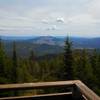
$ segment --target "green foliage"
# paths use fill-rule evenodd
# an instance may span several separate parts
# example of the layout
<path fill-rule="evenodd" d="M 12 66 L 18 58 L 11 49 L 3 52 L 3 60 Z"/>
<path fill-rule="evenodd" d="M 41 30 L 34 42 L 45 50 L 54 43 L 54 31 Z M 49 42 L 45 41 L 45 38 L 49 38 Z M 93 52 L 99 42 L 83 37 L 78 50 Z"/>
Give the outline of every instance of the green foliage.
<path fill-rule="evenodd" d="M 35 61 L 35 55 L 33 50 L 30 50 L 30 53 L 29 60 L 34 61 Z"/>
<path fill-rule="evenodd" d="M 0 83 L 8 83 L 9 79 L 7 77 L 7 73 L 6 72 L 8 67 L 7 64 L 8 59 L 7 58 L 4 50 L 2 41 L 0 39 Z"/>
<path fill-rule="evenodd" d="M 72 47 L 72 41 L 71 43 L 68 37 L 67 38 L 65 42 L 65 47 L 64 60 L 64 73 L 63 71 L 64 75 L 63 77 L 64 79 L 65 80 L 72 80 L 73 78 L 73 60 Z"/>
<path fill-rule="evenodd" d="M 28 69 L 28 66 L 24 63 L 23 63 L 18 67 L 17 71 L 18 69 L 18 81 L 19 83 L 32 82 L 32 78 L 33 79 Z"/>
<path fill-rule="evenodd" d="M 18 81 L 18 61 L 16 49 L 16 44 L 17 43 L 13 42 L 13 50 L 12 54 L 13 52 L 12 59 L 12 81 L 15 83 L 19 82 Z"/>
<path fill-rule="evenodd" d="M 38 57 L 40 58 L 36 59 L 36 55 L 34 55 L 34 51 L 30 51 L 30 55 L 29 55 L 28 59 L 23 58 L 23 59 L 18 57 L 16 48 L 16 44 L 15 42 L 13 43 L 12 58 L 8 57 L 6 57 L 6 54 L 5 54 L 2 42 L 0 40 L 0 84 L 13 83 L 24 83 L 28 82 L 47 81 L 55 81 L 60 80 L 58 81 L 65 80 L 75 79 L 79 79 L 82 81 L 86 84 L 97 93 L 100 95 L 100 53 L 96 52 L 96 50 L 93 51 L 95 52 L 87 52 L 87 50 L 80 50 L 76 52 L 76 50 L 72 50 L 72 44 L 69 39 L 68 37 L 65 44 L 65 50 L 64 54 L 54 55 L 47 55 L 43 57 Z M 17 92 L 17 95 L 29 93 L 37 93 L 41 91 L 42 93 L 45 91 L 41 90 L 40 91 L 34 90 L 34 92 L 31 91 Z M 6 96 L 4 95 L 10 96 L 8 95 L 13 95 L 15 94 L 11 92 L 7 92 L 7 93 L 0 94 L 0 96 Z M 55 91 L 53 90 L 48 90 L 44 92 L 46 92 Z M 58 90 L 54 90 L 56 91 L 58 91 Z"/>

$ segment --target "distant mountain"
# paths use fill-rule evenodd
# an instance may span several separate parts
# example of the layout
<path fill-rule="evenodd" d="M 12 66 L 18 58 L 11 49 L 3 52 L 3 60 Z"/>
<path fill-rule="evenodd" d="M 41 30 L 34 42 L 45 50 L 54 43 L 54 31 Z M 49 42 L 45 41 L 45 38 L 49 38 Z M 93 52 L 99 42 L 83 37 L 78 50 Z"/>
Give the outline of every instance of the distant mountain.
<path fill-rule="evenodd" d="M 48 54 L 58 54 L 62 52 L 63 52 L 63 47 L 53 45 L 41 44 L 35 44 L 31 42 L 27 41 L 29 42 L 25 41 L 19 41 L 17 42 L 16 43 L 16 50 L 19 57 L 28 57 L 31 50 L 33 50 L 36 56 L 42 56 Z M 6 42 L 8 41 L 4 42 L 5 52 L 6 50 L 7 55 L 12 56 L 12 49 L 13 45 L 12 44 L 14 43 L 10 42 Z"/>
<path fill-rule="evenodd" d="M 64 45 L 65 37 L 63 38 L 58 37 L 46 36 L 40 36 L 42 37 L 38 37 L 33 39 L 33 43 L 38 44 L 43 44 L 54 45 L 63 46 Z"/>
<path fill-rule="evenodd" d="M 30 43 L 38 44 L 41 45 L 39 44 L 53 45 L 60 46 L 64 46 L 66 37 L 62 37 L 58 36 L 60 37 L 46 36 L 37 36 L 31 37 L 33 36 L 27 37 L 17 37 L 11 36 L 13 37 L 9 36 L 1 36 L 1 39 L 8 42 L 14 41 L 19 42 L 20 41 Z M 100 48 L 100 38 L 86 38 L 74 37 L 70 37 L 70 39 L 73 43 L 73 47 L 76 48 Z"/>
<path fill-rule="evenodd" d="M 71 40 L 73 43 L 74 48 L 93 48 L 100 49 L 100 38 L 71 38 Z"/>
<path fill-rule="evenodd" d="M 1 37 L 2 41 L 3 40 L 5 47 L 5 49 L 8 55 L 11 56 L 12 52 L 12 42 L 15 41 L 16 41 L 17 47 L 17 52 L 19 56 L 23 57 L 27 57 L 29 55 L 29 51 L 32 50 L 34 50 L 35 54 L 38 56 L 46 54 L 57 54 L 63 52 L 64 48 L 64 44 L 65 44 L 66 37 L 59 37 L 45 36 L 41 36 L 39 37 L 19 37 L 21 38 L 15 37 Z M 91 49 L 95 48 L 100 49 L 100 38 L 84 38 L 74 37 L 70 37 L 70 39 L 73 43 L 73 48 L 77 49 L 81 49 L 84 48 Z"/>
<path fill-rule="evenodd" d="M 17 41 L 28 42 L 28 43 L 31 42 L 29 43 L 40 44 L 55 45 L 60 46 L 64 46 L 66 37 L 60 37 L 46 36 L 37 36 L 31 37 L 33 36 L 27 37 L 17 37 L 11 36 L 13 37 L 9 36 L 1 36 L 1 39 L 5 41 L 12 42 L 10 41 L 14 41 L 19 42 Z M 100 38 L 86 38 L 74 37 L 70 37 L 70 39 L 73 43 L 74 48 L 100 48 Z"/>
<path fill-rule="evenodd" d="M 74 37 L 70 37 L 70 39 L 73 43 L 73 47 L 76 48 L 100 48 L 100 38 L 84 38 Z M 46 36 L 40 36 L 42 37 L 37 37 L 33 39 L 31 39 L 31 43 L 32 42 L 35 44 L 42 44 L 53 45 L 60 46 L 64 46 L 66 38 L 67 37 L 61 37 L 63 38 L 58 37 Z"/>
<path fill-rule="evenodd" d="M 1 39 L 4 40 L 14 41 L 18 41 L 21 40 L 19 41 L 25 40 L 37 38 L 34 36 L 35 37 L 31 36 L 0 36 Z"/>

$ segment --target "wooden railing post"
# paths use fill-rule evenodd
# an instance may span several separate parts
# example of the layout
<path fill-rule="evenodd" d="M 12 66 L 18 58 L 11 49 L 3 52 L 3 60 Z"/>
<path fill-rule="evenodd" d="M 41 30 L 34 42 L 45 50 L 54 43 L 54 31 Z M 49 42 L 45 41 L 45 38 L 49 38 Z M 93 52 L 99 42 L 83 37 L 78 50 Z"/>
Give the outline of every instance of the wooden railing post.
<path fill-rule="evenodd" d="M 81 100 L 82 98 L 82 94 L 79 89 L 78 89 L 76 85 L 73 85 L 72 94 L 72 98 L 75 100 Z"/>

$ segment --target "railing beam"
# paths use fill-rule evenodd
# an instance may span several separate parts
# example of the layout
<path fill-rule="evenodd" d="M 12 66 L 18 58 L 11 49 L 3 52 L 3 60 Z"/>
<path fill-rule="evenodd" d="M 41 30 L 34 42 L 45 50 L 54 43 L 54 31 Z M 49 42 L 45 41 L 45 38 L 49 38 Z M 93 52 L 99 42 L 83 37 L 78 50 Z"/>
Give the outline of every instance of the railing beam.
<path fill-rule="evenodd" d="M 43 99 L 48 100 L 49 97 L 53 97 L 51 98 L 59 96 L 57 97 L 59 98 L 60 97 L 67 96 L 71 97 L 72 96 L 72 92 L 68 92 L 66 93 L 60 93 L 48 94 L 38 95 L 34 96 L 36 95 L 32 96 L 22 96 L 12 97 L 8 97 L 0 98 L 0 100 L 28 100 L 37 99 L 35 100 L 39 99 L 40 100 L 41 97 L 41 100 L 45 100 Z"/>
<path fill-rule="evenodd" d="M 12 90 L 19 90 L 23 89 L 21 90 L 28 89 L 41 89 L 53 87 L 67 87 L 65 88 L 70 87 L 71 87 L 72 91 L 72 98 L 73 96 L 74 100 L 77 100 L 84 96 L 84 98 L 85 96 L 87 100 L 100 100 L 100 97 L 98 96 L 84 84 L 80 81 L 78 80 L 74 80 L 76 81 L 63 81 L 49 82 L 34 83 L 28 83 L 18 84 L 14 84 L 0 85 L 0 89 L 1 93 L 3 91 L 9 90 L 7 91 Z"/>
<path fill-rule="evenodd" d="M 68 87 L 66 86 L 71 87 L 72 87 L 72 85 L 76 82 L 74 81 L 58 81 L 54 82 L 45 82 L 33 83 L 29 83 L 15 84 L 9 84 L 5 85 L 7 84 L 3 85 L 0 85 L 0 90 L 15 90 L 28 89 L 39 89 L 51 87 L 66 87 L 64 86 Z"/>

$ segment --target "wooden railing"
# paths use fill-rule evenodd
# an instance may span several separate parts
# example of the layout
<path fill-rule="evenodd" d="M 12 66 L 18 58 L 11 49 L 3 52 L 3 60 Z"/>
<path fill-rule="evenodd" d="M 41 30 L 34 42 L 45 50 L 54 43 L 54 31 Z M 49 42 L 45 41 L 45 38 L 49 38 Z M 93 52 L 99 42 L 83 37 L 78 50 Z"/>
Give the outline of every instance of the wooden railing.
<path fill-rule="evenodd" d="M 6 97 L 0 98 L 0 100 L 20 100 L 18 99 L 22 100 L 21 99 L 25 100 L 29 100 L 33 98 L 49 97 L 52 96 L 50 97 L 58 96 L 71 95 L 74 100 L 81 100 L 79 99 L 83 97 L 84 99 L 85 100 L 100 100 L 100 97 L 98 96 L 84 84 L 80 81 L 78 80 L 74 80 L 76 81 L 64 81 L 48 82 L 34 83 L 30 83 L 16 84 L 12 84 L 0 85 L 0 93 L 2 93 L 2 91 L 17 90 L 21 90 L 36 89 L 41 89 L 55 87 L 61 87 L 61 88 L 63 87 L 68 88 L 70 87 L 72 91 L 70 92 L 63 93 L 49 94 L 40 95 L 32 96 L 26 96 L 10 97 Z"/>

